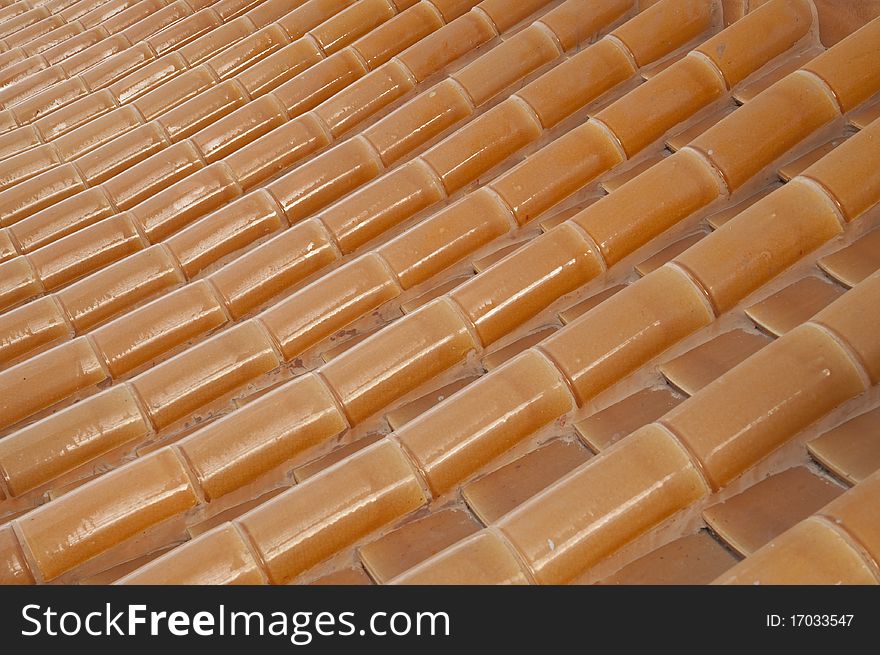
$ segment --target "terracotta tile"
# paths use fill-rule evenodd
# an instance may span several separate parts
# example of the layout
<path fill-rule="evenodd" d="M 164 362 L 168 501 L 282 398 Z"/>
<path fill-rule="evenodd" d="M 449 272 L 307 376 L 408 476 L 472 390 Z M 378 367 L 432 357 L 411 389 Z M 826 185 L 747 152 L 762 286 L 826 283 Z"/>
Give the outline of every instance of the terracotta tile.
<path fill-rule="evenodd" d="M 599 183 L 599 186 L 607 193 L 613 192 L 626 183 L 640 175 L 650 168 L 662 161 L 665 157 L 662 155 L 657 155 L 648 157 L 638 164 L 632 167 L 626 171 L 612 176 Z"/>
<path fill-rule="evenodd" d="M 19 430 L 0 441 L 0 467 L 11 494 L 18 496 L 58 478 L 62 475 L 124 444 L 134 443 L 147 437 L 152 432 L 148 419 L 143 415 L 131 390 L 127 385 L 119 385 Z"/>
<path fill-rule="evenodd" d="M 551 127 L 633 75 L 635 70 L 628 56 L 614 40 L 602 39 L 579 52 L 523 87 L 516 94 L 532 107 L 546 128 Z"/>
<path fill-rule="evenodd" d="M 707 235 L 703 232 L 697 232 L 681 239 L 660 250 L 646 259 L 634 266 L 634 270 L 641 276 L 645 276 L 653 272 L 662 267 L 669 262 L 674 260 L 701 240 Z"/>
<path fill-rule="evenodd" d="M 471 275 L 454 276 L 405 302 L 401 303 L 401 310 L 405 313 L 411 313 L 420 307 L 437 298 L 447 293 L 472 277 Z"/>
<path fill-rule="evenodd" d="M 338 50 L 392 17 L 395 13 L 395 8 L 388 2 L 381 0 L 370 0 L 366 2 L 354 3 L 349 7 L 323 21 L 309 32 L 316 40 L 324 51 L 330 54 Z M 279 21 L 283 28 L 288 25 L 285 20 Z M 298 19 L 295 23 L 297 30 L 302 23 Z M 288 34 L 296 38 L 296 30 L 292 33 L 288 30 Z"/>
<path fill-rule="evenodd" d="M 173 548 L 175 546 L 170 546 L 127 561 L 93 575 L 89 575 L 76 580 L 79 585 L 109 585 L 115 583 L 123 577 L 160 557 Z"/>
<path fill-rule="evenodd" d="M 823 194 L 809 185 L 796 180 L 787 184 L 753 205 L 673 260 L 700 283 L 719 313 L 729 310 L 742 299 L 841 231 L 841 226 L 833 207 Z M 757 241 L 755 235 L 762 235 Z"/>
<path fill-rule="evenodd" d="M 870 22 L 836 45 L 833 49 L 817 57 L 803 68 L 822 78 L 832 89 L 843 111 L 848 112 L 875 93 L 880 84 L 880 69 L 873 54 L 880 36 L 880 24 L 875 20 Z"/>
<path fill-rule="evenodd" d="M 880 268 L 880 230 L 873 230 L 848 246 L 817 260 L 818 266 L 835 280 L 848 287 L 852 287 L 859 283 Z"/>
<path fill-rule="evenodd" d="M 327 363 L 337 358 L 352 348 L 375 334 L 379 328 L 348 336 L 344 336 L 337 339 L 336 344 L 321 353 L 322 360 Z"/>
<path fill-rule="evenodd" d="M 660 61 L 660 63 L 643 68 L 640 72 L 641 77 L 646 81 L 657 75 L 687 56 L 688 52 L 686 51 L 682 51 L 667 57 Z"/>
<path fill-rule="evenodd" d="M 770 339 L 763 335 L 735 329 L 714 338 L 659 366 L 660 372 L 676 388 L 691 396 L 768 344 Z"/>
<path fill-rule="evenodd" d="M 209 278 L 216 286 L 224 299 L 233 318 L 238 319 L 301 280 L 335 260 L 338 256 L 329 234 L 318 221 L 305 221 L 244 254 L 211 274 Z"/>
<path fill-rule="evenodd" d="M 556 369 L 536 351 L 527 351 L 496 372 L 482 377 L 470 385 L 467 390 L 452 397 L 398 430 L 396 438 L 412 456 L 427 480 L 435 495 L 440 495 L 461 482 L 540 427 L 554 420 L 572 408 L 571 396 Z M 506 419 L 502 423 L 497 419 L 502 416 Z"/>
<path fill-rule="evenodd" d="M 190 66 L 196 66 L 209 59 L 217 53 L 237 43 L 251 35 L 256 31 L 253 23 L 248 19 L 242 16 L 228 21 L 215 28 L 203 36 L 180 46 L 178 50 Z M 212 8 L 222 16 L 222 12 L 216 7 Z"/>
<path fill-rule="evenodd" d="M 249 96 L 241 84 L 234 80 L 229 80 L 219 83 L 194 97 L 184 101 L 155 119 L 164 129 L 172 141 L 176 142 L 188 138 L 194 138 L 203 131 L 211 131 L 213 135 L 221 131 L 225 134 L 230 114 L 236 115 L 236 110 L 245 106 L 249 100 Z M 259 129 L 259 125 L 246 124 L 238 129 L 249 136 L 251 130 Z M 206 161 L 211 162 L 217 160 L 216 152 L 211 152 L 209 156 L 203 152 Z M 256 106 L 264 107 L 267 102 L 260 98 Z M 194 142 L 200 150 L 202 142 Z M 158 93 L 164 89 L 164 85 L 154 92 Z"/>
<path fill-rule="evenodd" d="M 395 100 L 402 97 L 414 88 L 414 83 L 409 72 L 403 64 L 395 60 L 366 75 L 357 85 L 349 86 L 316 107 L 315 112 L 324 122 L 332 134 L 337 137 L 349 132 L 370 117 L 376 114 Z"/>
<path fill-rule="evenodd" d="M 54 297 L 48 296 L 33 301 L 15 310 L 0 315 L 0 364 L 6 364 L 38 348 L 43 348 L 57 342 L 69 339 L 72 335 L 64 311 Z"/>
<path fill-rule="evenodd" d="M 427 381 L 463 358 L 475 346 L 462 316 L 448 300 L 440 299 L 392 324 L 373 338 L 367 340 L 322 368 L 322 374 L 336 393 L 351 421 L 357 423 L 383 408 L 407 391 Z"/>
<path fill-rule="evenodd" d="M 91 335 L 97 351 L 101 353 L 113 377 L 118 378 L 188 341 L 224 325 L 228 319 L 223 307 L 209 284 L 204 281 L 199 281 L 163 296 L 95 330 Z"/>
<path fill-rule="evenodd" d="M 190 69 L 131 102 L 133 106 L 139 110 L 146 120 L 150 121 L 170 110 L 203 93 L 217 84 L 216 75 L 206 67 L 199 66 Z"/>
<path fill-rule="evenodd" d="M 7 427 L 68 397 L 77 392 L 94 386 L 108 378 L 108 374 L 100 357 L 86 337 L 80 337 L 0 372 L 0 387 L 3 391 L 0 403 L 0 426 Z M 34 381 L 39 381 L 39 385 L 35 388 Z"/>
<path fill-rule="evenodd" d="M 591 455 L 585 449 L 578 447 L 576 443 L 556 439 L 462 487 L 462 495 L 469 506 L 484 523 L 489 524 L 494 522 L 543 490 L 589 459 Z"/>
<path fill-rule="evenodd" d="M 675 540 L 628 564 L 614 574 L 601 580 L 599 584 L 608 585 L 703 585 L 708 584 L 735 564 L 737 560 L 734 555 L 705 532 L 701 531 Z"/>
<path fill-rule="evenodd" d="M 429 34 L 441 28 L 444 24 L 444 20 L 434 5 L 419 3 L 404 11 L 383 25 L 377 27 L 354 42 L 353 46 L 363 58 L 370 69 L 375 69 Z M 462 13 L 454 9 L 445 20 L 452 20 Z M 466 2 L 463 11 L 474 3 Z"/>
<path fill-rule="evenodd" d="M 301 483 L 354 454 L 375 443 L 385 437 L 380 433 L 376 433 L 362 438 L 342 446 L 337 447 L 326 454 L 302 465 L 297 467 L 292 471 L 297 483 Z"/>
<path fill-rule="evenodd" d="M 254 401 L 238 411 L 227 415 L 180 441 L 180 448 L 189 460 L 207 499 L 216 498 L 248 484 L 308 448 L 342 432 L 347 426 L 327 388 L 316 376 L 308 375 L 297 379 Z"/>
<path fill-rule="evenodd" d="M 7 585 L 34 585 L 34 578 L 30 570 L 17 538 L 9 524 L 0 528 L 0 584 Z"/>
<path fill-rule="evenodd" d="M 5 159 L 36 147 L 43 143 L 42 138 L 39 133 L 33 125 L 27 125 L 5 133 L 0 138 L 0 157 Z"/>
<path fill-rule="evenodd" d="M 328 205 L 359 186 L 377 177 L 381 168 L 372 147 L 363 139 L 355 137 L 326 152 L 265 186 L 277 199 L 291 223 L 297 222 Z"/>
<path fill-rule="evenodd" d="M 811 517 L 792 528 L 715 580 L 715 584 L 753 585 L 758 584 L 820 584 L 824 585 L 845 584 L 877 584 L 877 578 L 857 551 L 833 528 L 825 521 Z"/>
<path fill-rule="evenodd" d="M 287 227 L 287 222 L 277 204 L 267 191 L 259 189 L 240 198 L 220 208 L 170 236 L 165 242 L 169 250 L 177 259 L 185 275 L 191 279 L 203 270 L 232 254 L 240 251 L 259 239 Z"/>
<path fill-rule="evenodd" d="M 73 233 L 27 255 L 46 289 L 51 290 L 64 286 L 94 271 L 143 249 L 146 244 L 129 214 L 120 214 Z"/>
<path fill-rule="evenodd" d="M 0 264 L 0 307 L 4 310 L 19 304 L 43 293 L 44 289 L 35 270 L 27 257 L 17 257 Z"/>
<path fill-rule="evenodd" d="M 249 189 L 265 180 L 306 156 L 327 145 L 328 137 L 313 116 L 307 115 L 283 125 L 279 128 L 230 155 L 225 161 L 237 178 L 243 189 Z"/>
<path fill-rule="evenodd" d="M 715 62 L 724 74 L 731 88 L 768 61 L 789 49 L 809 31 L 813 22 L 811 4 L 802 0 L 789 0 L 781 3 L 769 3 L 751 12 L 719 34 L 709 39 L 696 49 Z M 739 59 L 740 53 L 748 53 L 749 58 Z"/>
<path fill-rule="evenodd" d="M 622 546 L 707 493 L 703 479 L 682 447 L 664 430 L 653 425 L 644 427 L 600 456 L 592 459 L 534 498 L 501 519 L 496 525 L 524 557 L 540 584 L 560 584 L 568 581 Z"/>
<path fill-rule="evenodd" d="M 658 388 L 647 388 L 633 394 L 573 424 L 580 438 L 595 452 L 601 452 L 619 440 L 645 425 L 653 422 L 681 403 L 683 399 L 664 385 Z"/>
<path fill-rule="evenodd" d="M 494 532 L 484 530 L 456 544 L 391 581 L 392 584 L 409 585 L 521 585 L 529 584 L 529 579 L 508 545 Z"/>
<path fill-rule="evenodd" d="M 595 36 L 603 27 L 621 17 L 631 9 L 631 5 L 624 1 L 618 0 L 606 0 L 592 6 L 590 12 L 584 12 L 574 3 L 563 3 L 553 8 L 539 19 L 542 24 L 550 28 L 562 46 L 563 50 L 569 50 Z"/>
<path fill-rule="evenodd" d="M 863 413 L 814 439 L 807 444 L 808 451 L 820 464 L 851 485 L 862 481 L 880 468 L 880 407 Z"/>
<path fill-rule="evenodd" d="M 450 546 L 478 531 L 482 526 L 465 510 L 453 508 L 433 512 L 426 517 L 413 520 L 373 541 L 359 549 L 360 558 L 372 577 L 380 583 L 387 582 Z"/>
<path fill-rule="evenodd" d="M 355 586 L 370 585 L 374 584 L 372 580 L 359 564 L 353 567 L 341 569 L 320 577 L 308 584 L 315 585 L 336 585 Z"/>
<path fill-rule="evenodd" d="M 779 175 L 782 180 L 787 182 L 804 171 L 811 165 L 826 155 L 843 142 L 844 139 L 836 139 L 826 143 L 795 159 L 779 169 Z"/>
<path fill-rule="evenodd" d="M 192 141 L 208 162 L 215 162 L 236 151 L 286 122 L 287 118 L 286 112 L 274 95 L 270 94 L 249 102 L 240 86 L 229 80 L 211 92 L 218 97 L 210 116 L 212 120 L 202 127 L 201 120 L 197 125 L 191 116 L 177 118 L 170 114 L 160 120 L 171 135 L 183 137 L 188 132 L 192 132 Z M 199 103 L 201 107 L 212 99 L 199 97 Z"/>
<path fill-rule="evenodd" d="M 841 488 L 814 474 L 804 467 L 796 467 L 764 479 L 741 493 L 704 510 L 703 516 L 708 526 L 722 539 L 743 556 L 748 556 L 797 523 L 820 509 L 843 492 Z"/>
<path fill-rule="evenodd" d="M 184 277 L 167 251 L 160 245 L 140 251 L 81 280 L 57 292 L 56 296 L 68 314 L 75 329 L 79 332 L 83 332 L 152 297 L 163 291 L 170 290 L 184 281 Z"/>
<path fill-rule="evenodd" d="M 525 350 L 541 342 L 556 332 L 558 328 L 553 326 L 540 329 L 525 336 L 501 348 L 494 350 L 483 357 L 482 362 L 487 371 L 491 371 L 499 367 Z"/>
<path fill-rule="evenodd" d="M 440 387 L 388 412 L 385 417 L 392 430 L 396 430 L 408 423 L 478 379 L 478 376 L 469 376 Z"/>
<path fill-rule="evenodd" d="M 431 75 L 441 70 L 466 53 L 493 39 L 496 35 L 495 26 L 482 12 L 469 12 L 449 23 L 449 27 L 430 34 L 400 55 L 399 59 L 413 74 L 417 82 L 422 82 Z M 529 4 L 541 6 L 546 4 L 540 0 L 529 0 Z"/>
<path fill-rule="evenodd" d="M 246 584 L 265 584 L 266 578 L 245 537 L 231 524 L 226 524 L 194 541 L 185 549 L 175 549 L 168 555 L 159 558 L 121 579 L 118 584 L 153 585 L 181 584 L 186 585 Z"/>
<path fill-rule="evenodd" d="M 9 231 L 20 245 L 22 252 L 30 252 L 49 244 L 82 228 L 114 215 L 116 211 L 100 188 L 94 188 L 75 195 L 40 211 L 9 227 Z"/>
<path fill-rule="evenodd" d="M 696 288 L 675 269 L 665 267 L 624 289 L 544 342 L 541 348 L 551 356 L 568 379 L 582 404 L 660 354 L 683 337 L 712 322 L 714 318 Z"/>
<path fill-rule="evenodd" d="M 626 285 L 617 285 L 611 286 L 559 312 L 559 317 L 562 323 L 566 324 L 570 323 L 625 288 Z"/>
<path fill-rule="evenodd" d="M 717 229 L 734 218 L 739 214 L 744 211 L 769 194 L 779 188 L 778 185 L 773 185 L 728 208 L 717 212 L 707 217 L 706 221 L 713 229 Z"/>
<path fill-rule="evenodd" d="M 850 138 L 827 155 L 804 171 L 803 175 L 816 181 L 823 187 L 829 191 L 838 204 L 846 220 L 853 220 L 875 205 L 880 191 L 880 182 L 874 172 L 880 160 L 877 144 L 880 139 L 880 122 L 876 122 Z"/>
<path fill-rule="evenodd" d="M 748 102 L 777 82 L 813 59 L 818 53 L 813 49 L 798 55 L 782 57 L 783 61 L 771 71 L 736 89 L 733 94 L 734 98 L 741 103 Z"/>
<path fill-rule="evenodd" d="M 767 91 L 695 139 L 691 145 L 708 157 L 721 173 L 731 191 L 738 188 L 759 171 L 777 159 L 820 127 L 835 119 L 839 110 L 823 88 L 807 75 L 796 73 L 780 81 Z"/>
<path fill-rule="evenodd" d="M 353 49 L 347 48 L 325 59 L 318 61 L 292 78 L 277 86 L 272 93 L 284 108 L 289 116 L 294 117 L 316 108 L 340 94 L 345 94 L 347 89 L 349 94 L 355 93 L 364 85 L 371 86 L 373 91 L 378 91 L 375 81 L 385 75 L 384 71 L 372 76 L 373 84 L 360 79 L 368 75 L 369 69 L 363 61 Z M 349 111 L 357 111 L 358 107 L 349 107 Z M 357 99 L 362 102 L 366 100 L 362 96 Z"/>
<path fill-rule="evenodd" d="M 606 262 L 610 265 L 616 263 L 683 219 L 718 197 L 719 190 L 717 178 L 690 152 L 681 152 L 666 158 L 640 175 L 638 180 L 617 189 L 613 195 L 599 200 L 571 219 L 591 236 L 599 247 Z M 635 267 L 637 273 L 644 275 L 664 264 L 676 253 L 686 248 L 698 237 L 703 237 L 700 233 L 678 241 Z M 664 201 L 660 204 L 654 200 L 662 194 Z"/>
<path fill-rule="evenodd" d="M 421 160 L 415 160 L 392 170 L 378 179 L 349 195 L 322 212 L 319 218 L 333 235 L 341 251 L 348 254 L 444 198 L 444 192 L 434 172 Z"/>
<path fill-rule="evenodd" d="M 512 226 L 512 217 L 499 196 L 483 187 L 435 213 L 427 219 L 418 223 L 400 235 L 376 248 L 395 273 L 403 289 L 408 289 L 428 280 L 454 263 L 463 259 L 510 230 Z M 469 281 L 460 286 L 473 283 Z"/>
<path fill-rule="evenodd" d="M 17 519 L 22 534 L 44 580 L 50 581 L 120 542 L 139 534 L 166 519 L 189 509 L 199 502 L 190 480 L 181 462 L 171 450 L 163 450 L 103 476 L 90 483 Z"/>
<path fill-rule="evenodd" d="M 206 403 L 234 390 L 260 375 L 278 367 L 280 361 L 265 331 L 254 322 L 250 321 L 238 325 L 149 370 L 133 379 L 132 384 L 141 398 L 154 424 L 160 429 L 187 415 Z"/>
<path fill-rule="evenodd" d="M 559 48 L 548 32 L 538 26 L 532 25 L 514 35 L 459 71 L 453 73 L 451 77 L 460 83 L 476 105 L 481 105 L 497 95 L 503 90 L 528 74 L 555 59 L 561 54 Z M 582 11 L 580 15 L 582 21 L 592 14 Z"/>
<path fill-rule="evenodd" d="M 855 358 L 865 370 L 872 384 L 877 384 L 880 379 L 880 345 L 876 340 L 873 322 L 874 311 L 880 301 L 880 274 L 873 274 L 839 299 L 819 312 L 811 321 L 823 326 L 839 337 L 854 352 Z"/>
<path fill-rule="evenodd" d="M 703 470 L 715 488 L 723 487 L 805 427 L 845 400 L 861 392 L 865 385 L 848 355 L 823 332 L 808 324 L 794 329 L 782 338 L 768 345 L 684 403 L 670 411 L 662 420 L 688 444 L 690 450 L 702 463 Z M 719 413 L 717 407 L 726 407 L 727 411 Z"/>
<path fill-rule="evenodd" d="M 737 108 L 731 105 L 727 105 L 710 113 L 706 117 L 696 121 L 690 126 L 668 137 L 665 141 L 666 147 L 675 152 L 683 148 L 734 111 Z"/>
<path fill-rule="evenodd" d="M 203 167 L 204 163 L 195 147 L 188 142 L 181 142 L 171 146 L 104 183 L 104 187 L 113 202 L 121 209 L 128 209 L 154 195 L 158 190 L 163 189 Z"/>
<path fill-rule="evenodd" d="M 880 102 L 876 102 L 867 106 L 858 109 L 849 115 L 849 124 L 860 130 L 866 128 L 880 116 Z"/>
<path fill-rule="evenodd" d="M 519 241 L 509 243 L 473 261 L 472 265 L 475 273 L 482 273 L 496 264 L 514 252 L 518 250 L 532 239 L 526 239 Z"/>
<path fill-rule="evenodd" d="M 268 24 L 247 37 L 212 56 L 206 61 L 206 65 L 214 71 L 220 80 L 230 79 L 277 51 L 291 41 L 284 30 L 276 24 Z M 181 53 L 185 55 L 185 50 L 181 49 Z"/>
<path fill-rule="evenodd" d="M 262 313 L 260 319 L 279 345 L 285 358 L 290 359 L 335 333 L 368 311 L 395 297 L 400 291 L 393 276 L 378 256 L 372 253 L 355 260 L 323 277 Z"/>
<path fill-rule="evenodd" d="M 492 343 L 535 315 L 559 297 L 574 290 L 600 273 L 600 265 L 583 235 L 574 226 L 562 225 L 540 236 L 471 281 L 460 286 L 449 295 L 461 307 L 474 324 L 484 346 Z"/>
<path fill-rule="evenodd" d="M 521 102 L 510 98 L 484 113 L 427 151 L 422 157 L 438 174 L 447 191 L 451 193 L 461 188 L 506 159 L 519 149 L 537 139 L 542 129 L 531 111 Z"/>
<path fill-rule="evenodd" d="M 320 62 L 322 57 L 318 44 L 312 39 L 308 38 L 300 38 L 263 58 L 234 77 L 251 97 L 257 97 L 273 91 L 307 71 L 309 67 Z"/>
<path fill-rule="evenodd" d="M 746 310 L 747 315 L 761 328 L 775 336 L 779 336 L 811 318 L 819 311 L 842 295 L 844 290 L 836 285 L 827 283 L 816 277 L 809 276 L 764 299 Z"/>
<path fill-rule="evenodd" d="M 85 155 L 143 124 L 143 119 L 138 111 L 132 106 L 117 107 L 114 100 L 105 100 L 104 92 L 96 92 L 88 96 L 85 104 L 76 103 L 51 114 L 41 121 L 37 121 L 36 125 L 46 138 L 50 138 L 60 154 L 68 161 Z M 54 130 L 44 124 L 58 114 L 68 113 Z M 63 127 L 65 132 L 56 135 L 54 132 Z"/>
<path fill-rule="evenodd" d="M 620 39 L 631 51 L 636 62 L 640 67 L 657 60 L 707 30 L 712 24 L 714 8 L 704 3 L 691 0 L 677 0 L 673 3 L 656 4 L 643 11 L 643 20 L 629 21 L 612 31 L 613 35 Z M 663 34 L 665 38 L 659 39 L 655 37 L 659 34 Z"/>
<path fill-rule="evenodd" d="M 11 225 L 83 190 L 84 186 L 81 177 L 72 164 L 63 164 L 0 193 L 0 225 Z"/>
<path fill-rule="evenodd" d="M 23 152 L 0 163 L 0 188 L 6 189 L 57 166 L 62 162 L 59 154 L 52 144 L 42 144 Z"/>
<path fill-rule="evenodd" d="M 726 89 L 723 82 L 711 66 L 698 57 L 686 57 L 659 75 L 646 82 L 598 113 L 595 118 L 605 123 L 620 140 L 629 158 L 661 137 L 668 131 L 723 95 Z"/>
<path fill-rule="evenodd" d="M 877 562 L 880 557 L 880 527 L 877 520 L 876 510 L 877 494 L 880 489 L 880 476 L 876 472 L 822 508 L 818 513 L 832 522 L 850 536 L 855 543 L 867 553 L 876 570 Z"/>
<path fill-rule="evenodd" d="M 383 441 L 364 450 L 324 474 L 315 477 L 270 501 L 241 519 L 240 524 L 245 533 L 251 537 L 267 568 L 269 579 L 274 583 L 285 583 L 342 548 L 362 538 L 381 526 L 423 505 L 425 501 L 422 490 L 404 454 L 391 442 Z"/>
<path fill-rule="evenodd" d="M 502 197 L 512 209 L 519 224 L 524 224 L 538 216 L 621 162 L 622 158 L 618 149 L 605 130 L 593 122 L 589 122 L 574 129 L 546 146 L 497 178 L 491 185 Z"/>

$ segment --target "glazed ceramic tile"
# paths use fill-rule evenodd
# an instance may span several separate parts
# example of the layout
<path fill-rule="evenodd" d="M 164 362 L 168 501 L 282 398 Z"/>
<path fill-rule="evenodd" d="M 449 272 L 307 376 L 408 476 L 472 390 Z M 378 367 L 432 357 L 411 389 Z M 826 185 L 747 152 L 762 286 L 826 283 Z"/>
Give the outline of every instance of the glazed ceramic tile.
<path fill-rule="evenodd" d="M 604 450 L 620 439 L 649 423 L 655 421 L 682 402 L 682 397 L 665 386 L 657 388 L 648 388 L 633 394 L 573 424 L 580 438 L 596 453 Z"/>
<path fill-rule="evenodd" d="M 423 518 L 411 520 L 400 527 L 387 533 L 378 539 L 361 547 L 359 551 L 360 559 L 373 578 L 380 583 L 385 583 L 448 547 L 478 531 L 483 526 L 473 518 L 466 509 L 453 508 L 436 511 Z"/>
<path fill-rule="evenodd" d="M 817 511 L 844 491 L 840 487 L 812 473 L 804 467 L 795 467 L 764 479 L 743 492 L 720 503 L 712 505 L 703 511 L 703 516 L 709 528 L 741 555 L 748 556 L 794 525 Z"/>
<path fill-rule="evenodd" d="M 336 448 L 330 451 L 329 453 L 295 468 L 293 472 L 295 479 L 299 484 L 323 471 L 333 465 L 344 460 L 355 453 L 369 446 L 383 438 L 382 434 L 373 434 Z"/>
<path fill-rule="evenodd" d="M 811 318 L 819 311 L 842 295 L 845 290 L 835 285 L 824 282 L 818 277 L 808 276 L 757 303 L 746 309 L 746 314 L 761 328 L 774 336 L 779 336 Z"/>
<path fill-rule="evenodd" d="M 529 579 L 522 566 L 508 545 L 495 532 L 481 531 L 469 538 L 460 542 L 393 580 L 392 584 L 421 585 L 519 585 L 529 584 Z"/>
<path fill-rule="evenodd" d="M 635 271 L 643 277 L 656 270 L 677 257 L 689 249 L 705 237 L 705 233 L 701 232 L 697 232 L 673 243 L 657 252 L 653 255 L 634 266 Z"/>
<path fill-rule="evenodd" d="M 660 365 L 659 369 L 662 375 L 675 387 L 690 396 L 709 384 L 768 344 L 770 340 L 766 336 L 736 329 L 714 338 L 671 360 Z"/>
<path fill-rule="evenodd" d="M 615 573 L 601 580 L 598 584 L 609 585 L 699 585 L 708 584 L 735 564 L 738 560 L 732 553 L 705 532 L 701 531 L 675 540 L 630 563 Z"/>
<path fill-rule="evenodd" d="M 590 453 L 573 442 L 556 439 L 517 459 L 486 474 L 462 487 L 462 494 L 467 504 L 484 523 L 491 524 L 564 476 L 590 458 Z"/>
<path fill-rule="evenodd" d="M 476 380 L 476 376 L 462 378 L 434 390 L 429 393 L 417 398 L 386 413 L 385 417 L 392 430 L 396 430 L 419 416 Z"/>
<path fill-rule="evenodd" d="M 539 343 L 553 334 L 558 330 L 555 326 L 549 326 L 535 331 L 501 348 L 492 351 L 485 355 L 482 360 L 484 368 L 488 371 L 492 371 L 519 354 L 525 350 Z"/>
<path fill-rule="evenodd" d="M 835 280 L 848 287 L 853 287 L 880 268 L 880 230 L 875 230 L 860 238 L 848 246 L 817 260 L 818 266 Z"/>
<path fill-rule="evenodd" d="M 820 519 L 810 518 L 800 523 L 716 579 L 714 584 L 804 584 L 822 584 L 826 585 L 845 584 L 877 584 L 877 579 L 860 554 L 849 544 L 845 538 L 826 522 Z"/>
<path fill-rule="evenodd" d="M 778 340 L 767 345 L 728 373 L 701 390 L 698 394 L 665 415 L 662 421 L 689 446 L 690 451 L 702 462 L 702 469 L 715 487 L 724 486 L 798 432 L 845 400 L 865 389 L 863 378 L 850 358 L 837 343 L 813 325 L 807 324 L 796 328 Z M 727 409 L 722 414 L 716 410 L 721 405 Z"/>
<path fill-rule="evenodd" d="M 866 478 L 880 468 L 880 409 L 876 408 L 863 413 L 824 433 L 807 444 L 808 451 L 820 464 L 850 484 L 855 484 Z"/>

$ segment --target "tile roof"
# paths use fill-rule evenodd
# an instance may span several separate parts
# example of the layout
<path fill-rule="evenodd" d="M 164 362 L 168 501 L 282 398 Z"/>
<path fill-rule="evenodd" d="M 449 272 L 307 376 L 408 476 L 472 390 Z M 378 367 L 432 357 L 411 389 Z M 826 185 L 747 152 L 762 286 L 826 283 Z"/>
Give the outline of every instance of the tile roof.
<path fill-rule="evenodd" d="M 709 1 L 470 0 L 83 0 L 19 1 L 0 11 L 0 583 L 481 583 L 878 582 L 878 516 L 870 511 L 880 457 L 862 430 L 872 429 L 880 374 L 880 343 L 873 328 L 880 286 L 876 204 L 880 201 L 880 126 L 872 113 L 880 93 L 880 17 L 824 48 L 812 1 L 771 0 L 746 13 L 743 3 Z"/>

